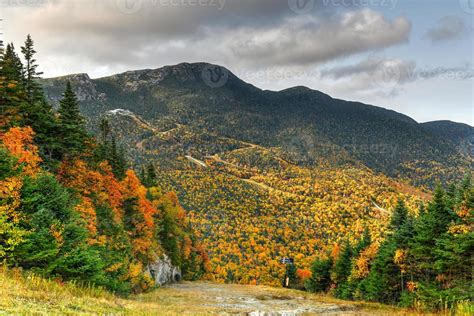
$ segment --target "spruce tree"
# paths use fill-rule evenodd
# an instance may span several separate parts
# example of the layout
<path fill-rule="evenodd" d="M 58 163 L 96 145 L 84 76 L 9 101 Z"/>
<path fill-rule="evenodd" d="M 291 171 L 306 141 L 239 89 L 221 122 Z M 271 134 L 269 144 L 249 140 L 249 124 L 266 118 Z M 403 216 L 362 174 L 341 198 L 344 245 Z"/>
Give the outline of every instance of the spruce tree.
<path fill-rule="evenodd" d="M 36 53 L 34 47 L 34 43 L 29 33 L 24 45 L 21 49 L 25 62 L 23 74 L 24 74 L 24 82 L 26 94 L 27 101 L 31 104 L 35 102 L 40 101 L 43 97 L 41 86 L 39 85 L 37 81 L 43 73 L 37 71 L 38 66 L 34 57 Z"/>
<path fill-rule="evenodd" d="M 390 230 L 388 236 L 382 244 L 375 258 L 372 263 L 369 275 L 360 283 L 359 288 L 365 300 L 376 301 L 393 304 L 398 302 L 402 293 L 404 286 L 404 273 L 398 264 L 394 261 L 397 250 L 406 251 L 413 236 L 414 227 L 412 215 L 410 216 L 403 200 L 399 199 L 396 206 L 393 211 L 389 226 Z"/>
<path fill-rule="evenodd" d="M 12 43 L 7 45 L 5 52 L 4 52 L 1 64 L 1 76 L 6 78 L 4 80 L 16 82 L 19 87 L 23 87 L 24 80 L 23 75 L 23 65 L 20 59 L 15 51 L 14 45 Z"/>
<path fill-rule="evenodd" d="M 406 220 L 408 215 L 408 211 L 403 200 L 402 199 L 398 199 L 397 204 L 392 214 L 390 224 L 390 230 L 395 231 L 400 228 L 400 227 Z"/>
<path fill-rule="evenodd" d="M 389 237 L 382 244 L 376 256 L 371 265 L 370 271 L 366 279 L 360 282 L 359 288 L 364 299 L 370 301 L 375 301 L 387 303 L 394 303 L 398 302 L 400 291 L 396 288 L 400 285 L 398 280 L 400 273 L 399 267 L 395 264 L 393 260 L 397 249 L 397 245 L 394 239 Z"/>
<path fill-rule="evenodd" d="M 110 158 L 108 159 L 112 167 L 112 169 L 114 174 L 117 178 L 122 179 L 125 177 L 125 173 L 127 169 L 127 161 L 125 155 L 125 151 L 122 146 L 117 146 L 116 140 L 113 136 L 112 139 L 110 147 Z"/>
<path fill-rule="evenodd" d="M 152 164 L 154 163 L 149 163 L 145 171 L 144 185 L 147 187 L 151 187 L 155 185 L 156 185 L 156 181 L 157 177 L 154 165 Z"/>
<path fill-rule="evenodd" d="M 369 246 L 372 242 L 370 234 L 370 230 L 367 228 L 369 227 L 365 227 L 363 234 L 357 245 L 354 250 L 354 254 L 357 255 L 363 250 Z"/>
<path fill-rule="evenodd" d="M 79 110 L 78 100 L 72 89 L 71 83 L 68 80 L 62 101 L 60 99 L 60 106 L 58 111 L 59 115 L 59 129 L 61 137 L 61 148 L 62 156 L 72 155 L 73 156 L 84 152 L 88 138 L 85 126 L 85 121 Z"/>
<path fill-rule="evenodd" d="M 449 224 L 455 219 L 455 213 L 447 207 L 444 192 L 440 186 L 438 186 L 435 191 L 433 199 L 429 204 L 425 213 L 419 216 L 415 225 L 415 236 L 411 243 L 410 247 L 416 263 L 423 272 L 422 279 L 429 280 L 434 274 L 433 267 L 433 263 L 435 259 L 433 251 L 436 246 L 436 239 L 446 232 Z"/>
<path fill-rule="evenodd" d="M 332 279 L 336 286 L 336 297 L 343 298 L 350 298 L 350 293 L 347 292 L 348 284 L 348 278 L 351 272 L 352 266 L 353 250 L 351 244 L 347 240 L 344 246 L 335 263 L 332 273 Z"/>
<path fill-rule="evenodd" d="M 21 125 L 23 118 L 21 110 L 26 101 L 25 93 L 23 87 L 22 68 L 22 64 L 18 56 L 16 55 L 13 44 L 8 44 L 6 50 L 0 59 L 0 114 L 2 118 L 0 121 L 0 133 L 4 132 L 11 126 Z"/>
<path fill-rule="evenodd" d="M 333 265 L 333 261 L 330 256 L 326 259 L 319 259 L 314 261 L 311 266 L 311 276 L 305 283 L 305 287 L 308 291 L 313 292 L 324 292 L 328 290 L 331 284 L 331 277 L 330 272 Z"/>

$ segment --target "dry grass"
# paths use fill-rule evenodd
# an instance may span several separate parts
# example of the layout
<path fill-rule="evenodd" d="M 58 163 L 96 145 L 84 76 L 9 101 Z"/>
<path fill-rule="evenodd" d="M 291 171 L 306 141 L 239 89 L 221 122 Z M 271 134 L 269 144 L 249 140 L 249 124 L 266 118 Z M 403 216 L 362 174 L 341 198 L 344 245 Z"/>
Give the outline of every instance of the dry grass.
<path fill-rule="evenodd" d="M 250 312 L 261 311 L 285 311 L 309 308 L 315 308 L 312 314 L 363 315 L 416 315 L 417 313 L 380 304 L 341 301 L 324 295 L 316 295 L 299 291 L 263 286 L 227 285 L 202 282 L 186 282 L 168 287 L 159 288 L 152 292 L 131 297 L 127 299 L 115 296 L 101 289 L 89 287 L 80 287 L 70 283 L 61 283 L 51 280 L 46 280 L 31 274 L 23 274 L 18 270 L 8 270 L 0 266 L 0 313 L 28 315 L 94 315 L 98 314 L 131 315 L 206 315 L 222 313 L 245 315 Z M 460 311 L 459 315 L 469 315 L 469 313 Z"/>

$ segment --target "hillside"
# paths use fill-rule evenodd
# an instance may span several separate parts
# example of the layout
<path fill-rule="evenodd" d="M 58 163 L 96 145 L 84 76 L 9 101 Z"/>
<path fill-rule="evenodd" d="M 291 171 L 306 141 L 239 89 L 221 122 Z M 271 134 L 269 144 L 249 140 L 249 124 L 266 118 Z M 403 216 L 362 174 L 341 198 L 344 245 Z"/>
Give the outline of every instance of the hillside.
<path fill-rule="evenodd" d="M 280 148 L 286 157 L 299 164 L 312 165 L 324 161 L 334 165 L 349 163 L 360 164 L 393 177 L 408 179 L 415 184 L 433 184 L 438 180 L 447 181 L 455 177 L 460 178 L 464 172 L 473 166 L 472 154 L 460 157 L 458 149 L 451 139 L 400 113 L 369 105 L 335 99 L 323 93 L 303 87 L 296 87 L 277 92 L 264 91 L 242 81 L 225 68 L 202 63 L 189 64 L 185 63 L 153 70 L 131 71 L 113 76 L 91 80 L 86 74 L 75 75 L 44 80 L 44 86 L 47 96 L 55 103 L 60 97 L 66 80 L 71 80 L 81 103 L 83 113 L 89 118 L 92 127 L 107 111 L 122 109 L 130 111 L 150 124 L 121 135 L 121 140 L 131 149 L 137 147 L 146 151 L 130 154 L 139 162 L 158 155 L 150 151 L 157 150 L 163 154 L 158 158 L 180 156 L 187 151 L 201 158 L 234 149 L 230 141 L 253 143 L 266 148 Z M 206 75 L 209 71 L 211 75 L 220 74 L 220 82 L 214 85 Z M 428 173 L 419 172 L 423 166 L 436 166 Z"/>
<path fill-rule="evenodd" d="M 163 192 L 175 191 L 209 252 L 211 272 L 207 277 L 212 280 L 243 283 L 257 282 L 278 285 L 284 270 L 278 259 L 284 256 L 295 257 L 300 268 L 308 269 L 314 257 L 345 239 L 350 232 L 351 241 L 356 242 L 367 226 L 374 240 L 379 240 L 384 232 L 393 207 L 400 196 L 404 198 L 414 214 L 420 202 L 430 198 L 430 192 L 416 188 L 412 184 L 433 184 L 436 179 L 457 179 L 470 170 L 473 157 L 459 154 L 453 141 L 435 133 L 405 115 L 377 107 L 334 99 L 320 92 L 301 87 L 297 87 L 278 92 L 264 91 L 242 81 L 226 69 L 220 68 L 225 74 L 225 83 L 218 87 L 209 83 L 204 75 L 209 68 L 207 64 L 180 64 L 155 70 L 134 71 L 93 80 L 84 74 L 44 80 L 45 93 L 54 104 L 59 99 L 63 84 L 68 80 L 72 82 L 91 130 L 97 132 L 100 120 L 104 118 L 109 122 L 113 136 L 125 147 L 137 170 L 152 162 L 157 171 L 157 183 Z"/>
<path fill-rule="evenodd" d="M 458 123 L 450 121 L 435 121 L 431 122 L 427 122 L 422 124 L 423 127 L 432 133 L 450 141 L 459 148 L 461 153 L 465 155 L 473 155 L 474 151 L 474 127 L 470 126 L 466 124 Z"/>

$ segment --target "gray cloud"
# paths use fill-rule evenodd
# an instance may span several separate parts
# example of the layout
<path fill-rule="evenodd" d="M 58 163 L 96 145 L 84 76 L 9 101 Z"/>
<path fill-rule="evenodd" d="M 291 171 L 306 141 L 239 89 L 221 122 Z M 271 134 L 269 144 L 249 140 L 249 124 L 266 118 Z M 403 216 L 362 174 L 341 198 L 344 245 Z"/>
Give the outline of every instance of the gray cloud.
<path fill-rule="evenodd" d="M 387 80 L 393 80 L 400 84 L 411 82 L 418 80 L 427 79 L 468 80 L 474 78 L 474 70 L 469 64 L 462 67 L 447 67 L 425 68 L 417 66 L 415 62 L 394 58 L 384 58 L 370 57 L 356 64 L 336 67 L 325 69 L 321 71 L 321 77 L 337 80 L 363 75 L 368 76 L 375 77 L 382 72 L 386 72 Z M 390 79 L 389 74 L 394 76 Z"/>
<path fill-rule="evenodd" d="M 235 67 L 303 66 L 393 46 L 407 41 L 411 30 L 410 22 L 402 16 L 389 21 L 381 13 L 367 9 L 353 11 L 335 6 L 324 5 L 325 1 L 317 1 L 313 10 L 307 14 L 298 14 L 289 8 L 288 0 L 243 0 L 239 1 L 223 0 L 144 0 L 136 2 L 129 0 L 90 0 L 68 1 L 56 0 L 40 6 L 22 7 L 5 7 L 13 21 L 6 33 L 16 39 L 22 39 L 31 32 L 38 45 L 39 56 L 56 56 L 53 65 L 46 64 L 48 70 L 56 68 L 59 60 L 64 65 L 73 65 L 71 71 L 85 65 L 92 66 L 91 75 L 108 71 L 112 72 L 147 67 L 154 67 L 186 61 L 199 61 L 218 62 Z"/>
<path fill-rule="evenodd" d="M 428 38 L 433 42 L 445 41 L 450 40 L 456 39 L 464 35 L 466 31 L 466 27 L 464 21 L 460 17 L 456 16 L 447 16 L 440 19 L 437 23 L 437 25 L 427 31 L 426 36 Z"/>
<path fill-rule="evenodd" d="M 462 67 L 450 67 L 424 68 L 419 66 L 413 61 L 408 61 L 396 58 L 390 58 L 370 57 L 355 64 L 323 69 L 320 73 L 321 78 L 334 80 L 339 82 L 345 82 L 348 89 L 362 93 L 370 91 L 382 96 L 389 97 L 397 96 L 405 84 L 412 83 L 416 81 L 433 79 L 455 81 L 471 80 L 474 76 L 474 70 L 469 64 Z"/>
<path fill-rule="evenodd" d="M 316 18 L 310 18 L 294 20 L 286 20 L 280 27 L 249 34 L 248 30 L 235 35 L 238 40 L 231 47 L 236 57 L 251 60 L 254 64 L 291 65 L 305 65 L 323 62 L 363 52 L 385 48 L 408 41 L 411 28 L 409 21 L 402 17 L 397 18 L 392 21 L 387 20 L 380 13 L 366 9 L 358 11 L 348 12 L 328 19 Z"/>

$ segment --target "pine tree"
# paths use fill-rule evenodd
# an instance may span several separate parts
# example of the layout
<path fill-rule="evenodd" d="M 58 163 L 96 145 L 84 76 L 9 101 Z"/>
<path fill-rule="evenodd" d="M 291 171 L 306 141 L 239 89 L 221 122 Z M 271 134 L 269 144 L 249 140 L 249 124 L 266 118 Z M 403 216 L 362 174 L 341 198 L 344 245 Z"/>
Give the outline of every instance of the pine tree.
<path fill-rule="evenodd" d="M 400 285 L 398 280 L 400 273 L 399 267 L 393 261 L 397 247 L 395 240 L 389 237 L 381 245 L 376 257 L 373 261 L 367 278 L 360 282 L 359 289 L 364 299 L 370 301 L 375 301 L 387 303 L 394 303 L 398 302 L 400 291 L 395 289 Z"/>
<path fill-rule="evenodd" d="M 116 137 L 112 137 L 112 139 L 110 147 L 110 158 L 108 159 L 112 167 L 113 172 L 116 177 L 120 179 L 124 179 L 127 168 L 127 161 L 125 156 L 125 152 L 122 146 L 117 146 L 117 144 L 115 138 Z"/>
<path fill-rule="evenodd" d="M 370 229 L 369 231 L 368 227 L 365 227 L 362 237 L 359 241 L 357 245 L 354 250 L 354 254 L 357 256 L 360 252 L 369 246 L 372 242 L 370 234 Z"/>
<path fill-rule="evenodd" d="M 0 101 L 2 108 L 2 112 L 8 116 L 9 126 L 14 125 L 28 126 L 32 127 L 35 132 L 35 141 L 39 147 L 43 159 L 47 162 L 53 159 L 55 150 L 58 146 L 57 135 L 57 123 L 52 108 L 47 102 L 43 94 L 41 87 L 36 81 L 41 73 L 37 72 L 36 60 L 34 58 L 35 51 L 33 47 L 33 42 L 29 36 L 22 50 L 26 63 L 24 67 L 15 51 L 13 44 L 8 45 L 4 57 L 1 62 L 1 68 L 0 77 L 2 77 L 3 85 L 2 93 Z"/>
<path fill-rule="evenodd" d="M 404 201 L 401 199 L 399 199 L 393 212 L 390 223 L 390 228 L 393 232 L 400 228 L 401 225 L 406 221 L 408 214 L 408 210 L 405 205 Z"/>
<path fill-rule="evenodd" d="M 61 146 L 62 156 L 73 155 L 77 155 L 84 152 L 88 138 L 85 126 L 85 121 L 80 112 L 77 98 L 72 89 L 71 83 L 67 81 L 66 89 L 63 95 L 63 98 L 60 102 L 60 106 L 58 111 L 59 115 L 59 129 L 61 137 Z"/>
<path fill-rule="evenodd" d="M 8 44 L 4 53 L 1 64 L 1 76 L 5 77 L 6 80 L 16 82 L 18 86 L 22 88 L 24 83 L 23 72 L 23 65 L 21 61 L 16 52 L 13 44 Z"/>
<path fill-rule="evenodd" d="M 359 285 L 359 289 L 362 293 L 363 297 L 368 300 L 394 304 L 398 302 L 401 296 L 404 286 L 405 280 L 405 269 L 401 269 L 406 265 L 405 258 L 408 246 L 410 241 L 413 237 L 414 230 L 413 217 L 408 214 L 408 211 L 403 200 L 399 199 L 396 206 L 393 211 L 389 227 L 391 230 L 385 240 L 380 247 L 376 257 L 372 263 L 369 275 Z"/>
<path fill-rule="evenodd" d="M 305 283 L 305 287 L 308 291 L 313 292 L 324 292 L 328 290 L 331 284 L 331 276 L 330 272 L 333 265 L 333 261 L 330 256 L 326 259 L 319 259 L 314 261 L 311 266 L 311 276 Z"/>
<path fill-rule="evenodd" d="M 151 187 L 156 185 L 157 176 L 156 173 L 153 163 L 149 163 L 146 169 L 145 171 L 144 169 L 144 179 L 143 184 L 147 187 Z"/>
<path fill-rule="evenodd" d="M 446 232 L 449 224 L 455 219 L 455 213 L 447 207 L 444 192 L 440 186 L 438 186 L 435 191 L 433 199 L 429 204 L 425 213 L 419 216 L 415 224 L 415 235 L 410 245 L 411 251 L 418 266 L 423 272 L 423 280 L 429 280 L 434 274 L 433 269 L 434 255 L 433 251 L 436 246 L 436 239 Z"/>
<path fill-rule="evenodd" d="M 6 131 L 9 127 L 21 124 L 22 118 L 21 108 L 25 101 L 25 95 L 22 83 L 23 83 L 22 72 L 22 65 L 18 56 L 16 55 L 13 44 L 8 44 L 6 51 L 2 55 L 0 61 L 0 114 L 2 118 L 0 121 L 0 134 Z"/>
<path fill-rule="evenodd" d="M 336 285 L 336 297 L 348 299 L 351 295 L 347 292 L 348 282 L 348 278 L 351 272 L 352 266 L 353 249 L 349 241 L 346 241 L 344 246 L 335 263 L 332 272 L 331 278 Z"/>
<path fill-rule="evenodd" d="M 35 102 L 40 101 L 43 97 L 41 86 L 37 82 L 37 78 L 38 80 L 43 73 L 37 71 L 38 66 L 34 57 L 36 53 L 34 47 L 34 43 L 30 35 L 28 35 L 24 45 L 21 49 L 25 62 L 24 69 L 24 82 L 26 94 L 27 101 L 31 104 Z"/>

